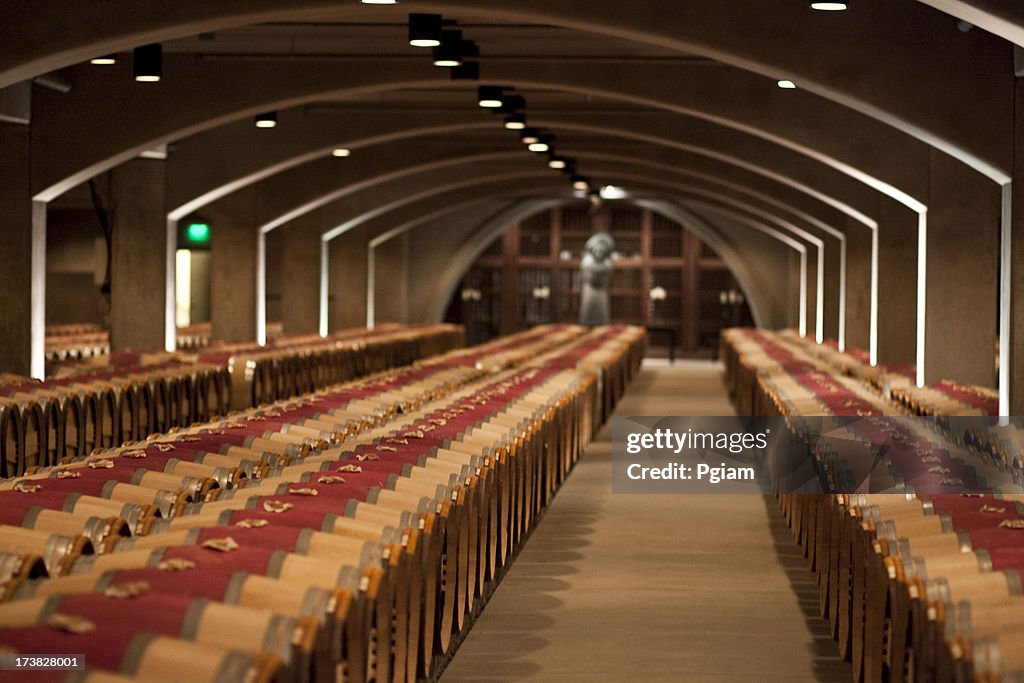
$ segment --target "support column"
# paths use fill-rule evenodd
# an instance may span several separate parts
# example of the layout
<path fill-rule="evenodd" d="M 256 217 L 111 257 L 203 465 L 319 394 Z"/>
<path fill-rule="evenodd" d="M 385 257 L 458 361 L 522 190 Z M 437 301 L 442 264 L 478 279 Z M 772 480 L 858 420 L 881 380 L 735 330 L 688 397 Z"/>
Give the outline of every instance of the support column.
<path fill-rule="evenodd" d="M 844 228 L 847 238 L 847 255 L 846 348 L 868 351 L 870 344 L 871 296 L 871 251 L 872 239 L 871 232 L 862 223 L 846 217 Z"/>
<path fill-rule="evenodd" d="M 840 276 L 840 244 L 837 239 L 825 238 L 826 251 L 825 258 L 824 284 L 823 321 L 823 339 L 837 339 L 839 330 Z"/>
<path fill-rule="evenodd" d="M 1009 387 L 1010 391 L 1010 416 L 1024 416 L 1024 78 L 1015 78 L 1013 179 L 1012 192 L 1011 258 L 1010 359 Z"/>
<path fill-rule="evenodd" d="M 350 232 L 336 238 L 329 243 L 329 330 L 334 331 L 345 328 L 366 326 L 366 318 L 367 247 L 368 237 L 365 227 L 358 227 Z M 377 301 L 375 305 L 380 306 L 381 301 Z"/>
<path fill-rule="evenodd" d="M 284 334 L 316 334 L 319 329 L 320 255 L 320 224 L 314 215 L 301 217 L 277 229 L 283 231 L 283 258 L 281 278 L 281 319 Z"/>
<path fill-rule="evenodd" d="M 917 319 L 917 267 L 918 217 L 916 213 L 886 197 L 880 197 L 878 217 L 879 235 L 878 362 L 914 365 L 916 361 Z"/>
<path fill-rule="evenodd" d="M 111 325 L 111 351 L 118 351 L 130 349 L 151 351 L 165 348 L 165 313 L 168 297 L 174 294 L 167 289 L 168 243 L 165 203 L 165 169 L 163 160 L 135 159 L 115 168 L 111 175 L 112 202 Z"/>
<path fill-rule="evenodd" d="M 926 284 L 925 382 L 930 384 L 945 379 L 988 387 L 995 387 L 996 330 L 997 326 L 999 232 L 1000 228 L 1000 190 L 992 181 L 937 150 L 931 150 L 930 167 Z"/>
<path fill-rule="evenodd" d="M 0 289 L 0 372 L 42 376 L 43 308 L 46 292 L 33 288 L 33 279 L 45 286 L 45 270 L 41 278 L 34 271 L 38 268 L 45 268 L 45 205 L 34 206 L 31 193 L 30 126 L 11 123 L 0 123 L 0 242 L 3 246 L 5 282 Z M 37 309 L 38 340 L 37 367 L 33 367 L 33 307 Z"/>
<path fill-rule="evenodd" d="M 257 231 L 255 209 L 255 193 L 251 187 L 231 194 L 203 210 L 203 217 L 211 224 L 211 322 L 213 339 L 235 341 L 256 341 L 256 281 Z"/>
<path fill-rule="evenodd" d="M 408 318 L 406 303 L 408 240 L 408 232 L 390 241 L 375 251 L 375 322 L 407 322 Z"/>

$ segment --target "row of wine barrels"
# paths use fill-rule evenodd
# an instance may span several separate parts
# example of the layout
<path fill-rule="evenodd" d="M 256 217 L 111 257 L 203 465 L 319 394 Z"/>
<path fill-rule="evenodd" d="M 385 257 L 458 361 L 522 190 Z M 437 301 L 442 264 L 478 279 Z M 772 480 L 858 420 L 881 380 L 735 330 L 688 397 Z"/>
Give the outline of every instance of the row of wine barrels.
<path fill-rule="evenodd" d="M 104 585 L 125 586 L 145 580 L 153 592 L 200 591 L 206 600 L 237 593 L 208 580 L 188 580 L 188 562 L 228 566 L 233 581 L 334 591 L 338 597 L 330 622 L 320 621 L 321 632 L 329 635 L 308 659 L 328 662 L 343 680 L 413 680 L 430 676 L 439 658 L 449 653 L 502 566 L 513 553 L 596 428 L 605 398 L 598 389 L 600 372 L 608 392 L 618 392 L 637 368 L 622 370 L 621 363 L 638 365 L 637 344 L 642 344 L 642 331 L 615 330 L 580 338 L 579 345 L 555 344 L 561 358 L 577 352 L 579 363 L 527 369 L 515 368 L 468 385 L 454 379 L 452 366 L 445 370 L 445 398 L 387 414 L 383 425 L 374 418 L 345 446 L 294 451 L 288 464 L 248 486 L 234 487 L 215 499 L 192 503 L 162 520 L 151 535 L 119 539 L 105 554 L 77 559 L 66 577 L 41 582 L 21 579 L 10 593 L 18 600 L 96 591 Z M 266 422 L 302 414 L 298 409 L 259 415 Z M 575 369 L 591 354 L 599 358 L 585 372 Z M 435 437 L 450 447 L 419 447 Z M 338 413 L 334 426 L 351 424 L 346 415 Z M 294 673 L 293 659 L 282 658 L 283 665 Z M 404 396 L 399 388 L 389 388 L 396 398 Z M 220 574 L 211 570 L 200 575 L 209 578 Z"/>
<path fill-rule="evenodd" d="M 821 609 L 844 656 L 853 662 L 854 680 L 981 681 L 1014 680 L 1024 674 L 1018 634 L 1024 632 L 1024 592 L 1019 576 L 1024 567 L 1024 500 L 1017 494 L 909 494 L 779 495 L 780 505 L 818 580 Z M 834 358 L 815 364 L 810 343 L 747 330 L 734 330 L 723 336 L 722 356 L 731 388 L 745 392 L 745 372 L 756 376 L 757 386 L 749 404 L 774 404 L 781 415 L 842 414 L 845 407 L 881 414 L 979 414 L 978 403 L 990 399 L 989 393 L 951 385 L 940 391 L 883 394 L 874 382 L 866 382 L 850 405 L 834 401 L 835 383 L 850 374 Z M 925 442 L 906 441 L 906 448 L 935 471 L 954 472 L 969 490 L 971 476 L 982 482 L 1009 473 L 1019 464 L 1021 425 L 1013 424 L 986 431 L 987 437 L 972 442 L 940 419 L 944 448 L 929 452 Z M 906 473 L 907 461 L 899 462 L 900 442 L 886 456 L 895 485 Z M 811 360 L 820 391 L 799 382 L 800 362 Z M 981 447 L 998 440 L 1001 450 Z"/>
<path fill-rule="evenodd" d="M 31 385 L 24 387 L 17 398 L 0 396 L 0 477 L 17 476 L 37 467 L 50 466 L 70 458 L 80 457 L 94 450 L 144 438 L 150 434 L 208 419 L 227 412 L 230 387 L 226 371 L 187 373 L 177 378 L 156 377 L 147 381 L 137 380 L 117 388 L 83 382 L 72 391 L 62 392 L 45 389 L 34 391 Z"/>

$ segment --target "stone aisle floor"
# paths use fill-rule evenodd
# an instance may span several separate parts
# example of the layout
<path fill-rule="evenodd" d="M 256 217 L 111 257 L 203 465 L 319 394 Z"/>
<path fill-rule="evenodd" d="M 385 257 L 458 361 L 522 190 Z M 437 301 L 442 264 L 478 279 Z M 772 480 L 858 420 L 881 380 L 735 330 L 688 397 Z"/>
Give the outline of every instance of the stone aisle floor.
<path fill-rule="evenodd" d="M 779 681 L 850 681 L 850 666 L 841 661 L 818 611 L 816 584 L 771 500 L 754 495 L 611 495 L 610 427 L 606 427 L 578 464 L 442 676 L 441 683 L 472 681 Z M 734 413 L 723 386 L 720 365 L 685 361 L 672 366 L 645 367 L 616 412 L 620 415 L 726 415 Z"/>

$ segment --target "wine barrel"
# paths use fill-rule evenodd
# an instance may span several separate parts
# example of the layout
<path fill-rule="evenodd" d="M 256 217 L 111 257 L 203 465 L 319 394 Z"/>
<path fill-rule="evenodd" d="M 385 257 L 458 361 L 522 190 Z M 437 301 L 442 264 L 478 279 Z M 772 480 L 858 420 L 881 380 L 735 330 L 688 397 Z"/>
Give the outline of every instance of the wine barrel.
<path fill-rule="evenodd" d="M 84 535 L 65 535 L 6 525 L 0 525 L 0 547 L 7 553 L 22 555 L 37 555 L 42 557 L 49 576 L 59 576 L 69 572 L 74 563 L 83 556 L 93 556 L 94 547 L 90 539 Z"/>
<path fill-rule="evenodd" d="M 0 628 L 0 641 L 16 653 L 61 652 L 83 653 L 90 667 L 107 671 L 124 673 L 138 680 L 165 682 L 188 680 L 197 683 L 210 682 L 269 683 L 284 674 L 283 662 L 275 655 L 263 652 L 251 655 L 214 646 L 144 632 L 139 633 L 127 626 L 55 613 L 45 625 L 16 628 Z"/>
<path fill-rule="evenodd" d="M 21 628 L 47 625 L 59 614 L 94 623 L 108 621 L 132 624 L 132 629 L 222 648 L 251 655 L 270 653 L 280 658 L 287 669 L 288 678 L 299 683 L 306 683 L 317 669 L 324 674 L 329 668 L 326 661 L 313 662 L 320 623 L 313 617 L 290 617 L 267 610 L 193 599 L 187 596 L 151 591 L 145 581 L 127 585 L 107 587 L 103 592 L 52 596 L 0 604 L 0 628 Z"/>
<path fill-rule="evenodd" d="M 16 403 L 0 403 L 0 476 L 7 477 L 15 476 L 20 463 L 24 461 L 24 434 L 22 426 L 21 409 Z"/>
<path fill-rule="evenodd" d="M 22 430 L 24 446 L 22 455 L 17 464 L 17 470 L 15 476 L 25 472 L 28 468 L 42 466 L 47 462 L 48 440 L 48 435 L 46 415 L 42 403 L 31 401 L 23 405 L 21 411 Z"/>

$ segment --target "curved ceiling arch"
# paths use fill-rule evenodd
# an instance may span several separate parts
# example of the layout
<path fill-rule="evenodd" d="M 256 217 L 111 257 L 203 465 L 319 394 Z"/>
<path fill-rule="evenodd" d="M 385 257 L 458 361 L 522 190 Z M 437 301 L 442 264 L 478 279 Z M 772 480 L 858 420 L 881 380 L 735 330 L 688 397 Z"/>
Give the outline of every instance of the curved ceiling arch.
<path fill-rule="evenodd" d="M 362 66 L 323 77 L 315 70 L 295 71 L 295 67 L 272 64 L 260 70 L 259 76 L 209 73 L 210 67 L 182 66 L 196 71 L 195 79 L 207 79 L 195 86 L 160 87 L 168 92 L 132 90 L 110 76 L 83 70 L 73 93 L 66 95 L 45 94 L 33 139 L 35 200 L 49 201 L 96 174 L 152 148 L 269 110 L 283 110 L 328 99 L 371 95 L 413 88 L 452 88 L 450 81 L 437 78 L 436 69 L 417 63 L 388 63 L 384 69 L 370 61 Z M 731 91 L 701 83 L 694 94 L 667 78 L 645 86 L 638 73 L 615 83 L 605 76 L 584 71 L 573 75 L 571 65 L 554 70 L 542 79 L 537 65 L 524 64 L 516 71 L 503 63 L 502 81 L 521 88 L 550 89 L 634 105 L 651 110 L 677 113 L 743 132 L 815 160 L 876 190 L 915 210 L 920 210 L 921 200 L 899 186 L 914 182 L 894 159 L 922 158 L 920 149 L 882 124 L 871 125 L 842 116 L 842 106 L 820 111 L 823 100 L 800 92 L 781 99 L 777 87 L 758 97 L 748 94 L 730 115 L 696 108 L 693 103 L 707 101 L 710 93 Z M 830 123 L 814 128 L 794 123 L 820 119 Z M 865 154 L 864 146 L 872 147 L 874 139 L 879 141 L 875 154 Z M 862 133 L 852 140 L 849 135 L 835 135 L 835 130 Z M 762 117 L 756 126 L 747 121 L 756 111 Z M 862 167 L 864 163 L 878 164 L 884 173 Z M 110 130 L 109 122 L 120 118 L 123 124 Z M 765 118 L 763 112 L 778 109 L 776 116 Z M 262 77 L 266 82 L 237 84 Z M 467 108 L 472 106 L 472 93 L 467 93 Z M 107 134 L 98 137 L 93 131 L 107 129 Z M 126 112 L 121 102 L 135 103 Z M 656 96 L 644 90 L 662 88 Z M 911 191 L 920 195 L 920 186 Z"/>
<path fill-rule="evenodd" d="M 541 0 L 449 0 L 445 2 L 406 3 L 410 6 L 502 19 L 553 25 L 694 53 L 773 78 L 797 77 L 805 88 L 900 128 L 995 179 L 1009 168 L 1006 151 L 998 149 L 998 134 L 1008 130 L 1009 120 L 999 103 L 1005 100 L 1000 73 L 1007 60 L 999 39 L 986 35 L 958 37 L 954 27 L 942 22 L 942 15 L 920 3 L 888 2 L 872 4 L 872 12 L 847 12 L 843 22 L 831 22 L 814 15 L 799 3 L 780 4 L 753 21 L 742 3 L 699 0 L 683 3 L 636 2 L 625 12 L 602 8 L 591 0 L 562 0 L 556 4 Z M 317 15 L 317 10 L 331 10 L 334 17 L 358 17 L 358 7 L 342 8 L 323 0 L 291 3 L 287 11 L 271 0 L 217 3 L 216 9 L 195 0 L 179 1 L 172 10 L 157 2 L 60 4 L 40 0 L 27 7 L 18 20 L 5 22 L 3 41 L 9 47 L 0 63 L 0 85 L 12 83 L 99 54 L 154 41 L 255 22 Z M 32 28 L 48 26 L 54 15 L 66 22 L 60 44 L 36 39 Z M 905 26 L 920 28 L 912 45 L 900 40 Z M 869 67 L 860 56 L 866 53 L 873 55 Z M 921 78 L 922 74 L 940 74 L 941 78 Z"/>
<path fill-rule="evenodd" d="M 398 209 L 442 192 L 476 184 L 481 176 L 472 166 L 467 174 L 469 178 L 456 184 L 433 185 L 412 194 L 408 194 L 387 204 L 382 204 L 376 199 L 368 200 L 362 209 L 355 209 L 349 204 L 338 207 L 348 218 L 333 228 L 324 232 L 322 237 L 321 284 L 321 317 L 320 332 L 325 335 L 329 328 L 329 281 L 328 276 L 329 242 L 371 221 Z M 778 229 L 766 226 L 748 217 L 744 221 L 747 225 L 784 243 L 791 248 L 801 253 L 801 267 L 802 271 L 800 304 L 801 316 L 800 329 L 806 332 L 807 291 L 806 284 L 807 258 L 806 247 L 797 239 L 788 236 Z M 685 187 L 668 183 L 663 179 L 651 180 L 635 174 L 627 176 L 630 180 L 677 193 L 685 192 Z M 506 179 L 549 175 L 550 171 L 527 172 L 509 174 Z M 265 306 L 258 314 L 258 330 L 265 327 Z M 265 283 L 265 266 L 261 263 L 258 269 L 259 282 Z M 258 286 L 258 301 L 263 301 L 265 293 L 265 284 Z M 820 288 L 815 293 L 816 300 L 822 299 Z M 325 219 L 332 223 L 338 219 Z"/>

